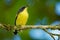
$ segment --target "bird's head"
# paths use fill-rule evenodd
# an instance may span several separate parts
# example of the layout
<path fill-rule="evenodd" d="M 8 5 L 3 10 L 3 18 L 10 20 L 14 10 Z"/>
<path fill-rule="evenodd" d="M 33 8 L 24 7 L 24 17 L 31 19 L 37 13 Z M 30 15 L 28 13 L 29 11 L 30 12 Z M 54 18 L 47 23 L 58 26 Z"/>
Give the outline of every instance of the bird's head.
<path fill-rule="evenodd" d="M 28 7 L 28 5 L 21 7 L 18 12 L 18 13 L 24 11 L 22 10 L 26 10 Z"/>

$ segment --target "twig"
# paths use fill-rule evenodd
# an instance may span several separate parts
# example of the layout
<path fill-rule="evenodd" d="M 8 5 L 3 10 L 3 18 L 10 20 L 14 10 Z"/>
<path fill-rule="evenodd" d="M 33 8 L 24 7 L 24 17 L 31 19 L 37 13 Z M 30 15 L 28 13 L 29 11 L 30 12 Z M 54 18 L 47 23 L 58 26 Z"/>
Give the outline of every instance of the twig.
<path fill-rule="evenodd" d="M 53 34 L 48 32 L 47 29 L 42 29 L 46 32 L 55 40 L 55 39 L 53 35 Z"/>
<path fill-rule="evenodd" d="M 41 28 L 41 29 L 44 29 L 45 28 L 45 29 L 52 29 L 55 30 L 56 29 L 60 30 L 60 25 L 57 25 L 57 26 L 52 26 L 52 25 L 22 25 L 22 26 L 11 26 L 12 25 L 0 24 L 0 28 L 7 28 L 7 29 L 10 28 L 11 29 L 13 28 L 13 30 L 16 28 L 16 29 L 24 30 L 24 29 L 40 29 Z M 11 27 L 13 27 L 11 28 Z"/>
<path fill-rule="evenodd" d="M 55 30 L 56 29 L 60 30 L 60 25 L 53 26 L 51 25 L 26 25 L 14 26 L 4 24 L 0 24 L 0 28 L 5 29 L 9 31 L 13 31 L 18 30 L 19 31 L 29 29 L 42 29 L 46 32 L 55 40 L 55 37 L 54 39 L 53 35 L 60 36 L 60 34 L 55 34 L 48 32 L 49 31 L 45 29 L 50 29 Z"/>

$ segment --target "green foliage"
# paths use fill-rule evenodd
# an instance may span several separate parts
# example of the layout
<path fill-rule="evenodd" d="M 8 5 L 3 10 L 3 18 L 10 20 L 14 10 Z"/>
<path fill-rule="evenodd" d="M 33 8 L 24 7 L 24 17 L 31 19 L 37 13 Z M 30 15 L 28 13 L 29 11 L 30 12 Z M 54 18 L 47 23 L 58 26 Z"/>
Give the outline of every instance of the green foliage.
<path fill-rule="evenodd" d="M 31 24 L 29 25 L 34 24 L 38 21 L 36 20 L 37 18 L 42 20 L 44 17 L 47 17 L 48 21 L 48 25 L 49 24 L 56 19 L 57 19 L 58 16 L 55 15 L 54 10 L 54 5 L 56 1 L 56 0 L 51 4 L 47 5 L 46 4 L 47 0 L 30 0 L 32 1 L 28 0 L 11 0 L 11 2 L 8 6 L 5 1 L 6 0 L 0 0 L 0 23 L 7 24 L 14 25 L 15 21 L 15 18 L 18 11 L 20 7 L 21 7 L 28 4 L 29 6 L 28 10 L 29 16 L 29 18 L 27 24 Z M 30 40 L 30 38 L 28 34 L 29 30 L 25 30 L 21 33 L 22 32 L 19 33 L 22 38 L 22 40 Z M 6 34 L 4 33 L 8 39 L 7 33 L 8 34 L 9 33 L 10 35 L 10 32 L 6 32 Z M 0 36 L 0 39 L 0 40 L 4 40 L 2 39 L 5 38 Z M 0 31 L 0 35 L 2 35 L 4 36 L 2 33 L 4 32 L 1 33 Z M 13 36 L 12 34 L 11 36 Z"/>
<path fill-rule="evenodd" d="M 20 0 L 16 1 L 18 0 L 12 0 L 11 4 L 10 5 L 6 5 L 4 0 L 0 1 L 0 22 L 2 23 L 14 25 L 16 14 L 21 6 L 22 6 L 26 5 L 26 1 Z"/>
<path fill-rule="evenodd" d="M 54 5 L 49 5 L 47 6 L 46 4 L 47 0 L 43 1 L 44 0 L 32 0 L 34 1 L 30 0 L 32 1 L 26 0 L 22 1 L 24 0 L 11 0 L 11 1 L 10 5 L 7 5 L 5 1 L 6 0 L 1 0 L 0 3 L 0 22 L 2 23 L 14 25 L 16 15 L 20 7 L 21 7 L 28 4 L 30 7 L 28 8 L 29 16 L 28 23 L 26 24 L 34 24 L 37 18 L 41 19 L 45 17 L 49 17 L 47 18 L 50 19 L 54 17 L 55 18 L 51 20 L 57 19 L 56 18 L 56 15 L 54 13 L 54 6 L 55 0 L 52 4 Z M 32 5 L 33 5 L 33 6 L 32 7 Z M 45 9 L 45 10 L 44 11 L 44 9 Z M 49 24 L 50 24 L 50 23 L 49 22 Z"/>

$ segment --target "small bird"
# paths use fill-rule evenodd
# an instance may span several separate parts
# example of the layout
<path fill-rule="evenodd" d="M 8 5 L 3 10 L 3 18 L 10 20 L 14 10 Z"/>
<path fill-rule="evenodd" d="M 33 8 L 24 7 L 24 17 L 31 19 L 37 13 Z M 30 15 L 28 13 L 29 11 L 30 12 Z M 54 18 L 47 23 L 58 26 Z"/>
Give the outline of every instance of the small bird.
<path fill-rule="evenodd" d="M 20 8 L 17 14 L 15 21 L 15 25 L 25 25 L 27 23 L 28 17 L 29 16 L 27 11 L 28 7 L 29 6 L 22 6 L 24 7 Z M 15 30 L 14 34 L 16 35 L 17 34 L 17 30 Z"/>

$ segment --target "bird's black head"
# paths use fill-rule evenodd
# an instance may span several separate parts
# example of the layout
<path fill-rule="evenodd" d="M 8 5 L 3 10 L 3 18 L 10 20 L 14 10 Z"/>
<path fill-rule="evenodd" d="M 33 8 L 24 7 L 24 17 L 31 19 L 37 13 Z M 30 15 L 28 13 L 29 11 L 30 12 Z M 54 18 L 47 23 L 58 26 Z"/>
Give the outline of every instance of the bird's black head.
<path fill-rule="evenodd" d="M 19 13 L 23 11 L 27 6 L 28 8 L 28 5 L 21 7 L 18 12 Z"/>
<path fill-rule="evenodd" d="M 21 8 L 20 8 L 18 12 L 19 13 L 23 11 L 26 7 L 25 6 Z"/>

